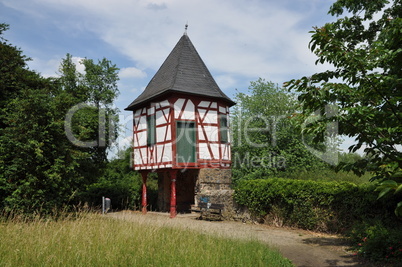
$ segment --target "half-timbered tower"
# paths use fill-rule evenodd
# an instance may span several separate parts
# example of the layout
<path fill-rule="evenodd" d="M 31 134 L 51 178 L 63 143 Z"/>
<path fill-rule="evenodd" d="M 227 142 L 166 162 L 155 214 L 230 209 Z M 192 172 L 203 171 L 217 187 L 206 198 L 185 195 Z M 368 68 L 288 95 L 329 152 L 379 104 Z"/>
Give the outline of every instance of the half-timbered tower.
<path fill-rule="evenodd" d="M 229 124 L 229 107 L 235 104 L 230 98 L 223 93 L 220 89 L 190 40 L 185 32 L 140 96 L 139 96 L 125 109 L 133 112 L 133 168 L 141 173 L 143 180 L 143 193 L 142 200 L 143 212 L 146 213 L 146 181 L 148 173 L 152 171 L 159 173 L 159 194 L 158 205 L 160 210 L 170 210 L 171 218 L 176 215 L 177 210 L 186 210 L 193 204 L 197 190 L 197 179 L 200 169 L 230 169 L 231 163 Z"/>

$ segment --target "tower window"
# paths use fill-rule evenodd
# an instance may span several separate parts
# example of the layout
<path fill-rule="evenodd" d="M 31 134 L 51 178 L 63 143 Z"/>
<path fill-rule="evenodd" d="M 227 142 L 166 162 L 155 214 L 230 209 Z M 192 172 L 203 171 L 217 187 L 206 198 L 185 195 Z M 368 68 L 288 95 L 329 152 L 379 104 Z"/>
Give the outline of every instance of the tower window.
<path fill-rule="evenodd" d="M 156 142 L 156 125 L 155 114 L 154 114 L 147 116 L 147 145 L 150 146 L 155 144 Z"/>
<path fill-rule="evenodd" d="M 221 115 L 220 118 L 220 129 L 221 143 L 228 143 L 229 140 L 228 135 L 228 124 L 227 115 Z"/>

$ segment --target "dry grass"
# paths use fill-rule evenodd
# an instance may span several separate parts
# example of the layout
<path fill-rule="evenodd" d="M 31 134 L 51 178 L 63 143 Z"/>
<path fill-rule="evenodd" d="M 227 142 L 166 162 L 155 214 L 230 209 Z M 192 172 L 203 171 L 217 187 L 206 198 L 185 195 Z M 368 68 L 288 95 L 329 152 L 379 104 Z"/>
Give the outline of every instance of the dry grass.
<path fill-rule="evenodd" d="M 76 218 L 67 217 L 59 221 L 39 219 L 35 219 L 31 221 L 22 221 L 18 218 L 3 220 L 0 224 L 0 266 L 292 266 L 287 259 L 283 258 L 279 253 L 270 249 L 266 245 L 253 241 L 232 240 L 214 236 L 197 233 L 189 230 L 180 230 L 162 226 L 139 225 L 129 221 L 119 220 L 91 213 L 87 213 Z"/>

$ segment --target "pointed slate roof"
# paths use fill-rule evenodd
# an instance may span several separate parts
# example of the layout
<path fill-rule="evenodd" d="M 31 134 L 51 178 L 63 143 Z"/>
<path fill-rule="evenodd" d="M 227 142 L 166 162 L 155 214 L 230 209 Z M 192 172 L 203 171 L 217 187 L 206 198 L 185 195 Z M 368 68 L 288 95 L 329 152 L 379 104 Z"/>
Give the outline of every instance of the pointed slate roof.
<path fill-rule="evenodd" d="M 175 92 L 200 96 L 206 96 L 210 98 L 217 98 L 226 102 L 229 106 L 233 106 L 235 103 L 221 91 L 201 58 L 189 38 L 186 33 L 181 38 L 147 86 L 141 95 L 136 98 L 125 110 L 134 110 L 139 106 L 156 98 L 165 94 L 170 94 Z"/>

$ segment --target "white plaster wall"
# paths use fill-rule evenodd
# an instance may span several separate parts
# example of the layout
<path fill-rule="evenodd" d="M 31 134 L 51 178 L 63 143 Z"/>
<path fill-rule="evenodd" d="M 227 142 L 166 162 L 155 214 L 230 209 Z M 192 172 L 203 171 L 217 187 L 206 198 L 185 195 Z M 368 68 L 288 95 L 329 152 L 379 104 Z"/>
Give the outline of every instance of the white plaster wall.
<path fill-rule="evenodd" d="M 201 126 L 198 126 L 197 129 L 198 140 L 202 141 L 206 140 Z"/>
<path fill-rule="evenodd" d="M 138 125 L 137 131 L 138 130 L 146 130 L 147 128 L 146 116 L 142 116 L 138 118 L 135 118 L 136 121 L 135 122 L 136 124 L 134 125 Z"/>
<path fill-rule="evenodd" d="M 168 129 L 168 127 L 167 126 L 163 126 L 161 127 L 157 127 L 156 130 L 156 141 L 157 143 L 165 141 L 165 138 L 164 140 L 166 133 L 166 132 Z M 167 136 L 169 139 L 170 140 L 169 136 L 169 132 Z"/>
<path fill-rule="evenodd" d="M 205 107 L 206 108 L 210 106 L 208 105 L 212 102 L 208 101 L 201 101 L 198 105 L 198 107 Z"/>
<path fill-rule="evenodd" d="M 170 105 L 168 100 L 163 100 L 163 101 L 156 103 L 155 107 L 156 105 L 156 109 L 157 108 L 165 107 Z"/>
<path fill-rule="evenodd" d="M 137 132 L 134 136 L 134 147 L 145 146 L 147 143 L 147 135 L 146 131 L 142 131 L 144 132 Z M 138 141 L 137 139 L 138 137 Z"/>
<path fill-rule="evenodd" d="M 135 165 L 142 164 L 142 159 L 141 157 L 138 149 L 134 149 L 133 154 L 133 160 Z"/>
<path fill-rule="evenodd" d="M 217 126 L 213 126 L 205 125 L 204 128 L 207 136 L 207 140 L 211 142 L 218 141 L 219 141 L 218 137 L 218 128 Z"/>
<path fill-rule="evenodd" d="M 172 161 L 172 146 L 169 142 L 168 144 L 157 145 L 157 151 L 158 159 L 158 163 L 165 163 L 171 161 Z"/>
<path fill-rule="evenodd" d="M 174 104 L 174 115 L 175 119 L 178 119 L 181 113 L 181 109 L 182 110 L 185 99 L 181 98 L 179 98 Z"/>
<path fill-rule="evenodd" d="M 217 144 L 210 144 L 211 149 L 213 154 L 213 158 L 215 159 L 219 159 L 220 158 L 219 155 L 219 146 L 221 145 Z"/>
<path fill-rule="evenodd" d="M 198 152 L 199 150 L 199 158 L 202 159 L 211 159 L 210 153 L 209 151 L 206 143 L 199 143 L 198 148 L 199 148 Z"/>
<path fill-rule="evenodd" d="M 156 111 L 155 117 L 156 121 L 156 125 L 158 125 L 166 123 L 166 120 L 164 116 L 163 115 L 162 111 L 158 110 L 160 111 Z"/>
<path fill-rule="evenodd" d="M 222 153 L 222 159 L 225 160 L 230 160 L 230 146 L 225 144 L 223 144 L 221 145 Z"/>
<path fill-rule="evenodd" d="M 189 99 L 186 103 L 184 98 L 180 98 L 175 102 L 174 107 L 174 116 L 176 119 L 185 120 L 195 120 L 195 108 L 194 103 L 190 100 Z M 184 109 L 183 114 L 182 112 L 183 108 Z M 182 114 L 180 118 L 180 114 Z M 185 103 L 185 107 L 184 105 Z"/>
<path fill-rule="evenodd" d="M 203 123 L 207 123 L 216 124 L 218 121 L 218 114 L 216 110 L 209 110 L 203 122 Z"/>
<path fill-rule="evenodd" d="M 195 118 L 195 112 L 194 114 L 195 108 L 194 103 L 190 100 L 188 100 L 184 108 L 184 112 L 183 113 L 181 119 L 190 120 L 194 120 Z"/>

